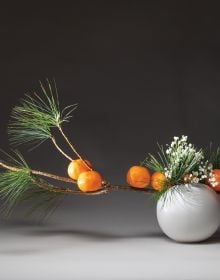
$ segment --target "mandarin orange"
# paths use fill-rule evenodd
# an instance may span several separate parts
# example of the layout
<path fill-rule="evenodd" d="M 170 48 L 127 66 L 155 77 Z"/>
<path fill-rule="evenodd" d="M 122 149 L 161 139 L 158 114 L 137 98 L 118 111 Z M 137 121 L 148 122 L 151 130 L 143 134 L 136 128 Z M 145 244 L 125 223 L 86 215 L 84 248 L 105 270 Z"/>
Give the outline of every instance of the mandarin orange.
<path fill-rule="evenodd" d="M 68 167 L 68 174 L 71 179 L 76 180 L 78 179 L 79 175 L 83 172 L 90 170 L 91 166 L 92 166 L 90 162 L 87 160 L 78 159 L 71 161 Z"/>
<path fill-rule="evenodd" d="M 135 188 L 144 188 L 149 185 L 150 181 L 150 173 L 147 168 L 146 168 L 142 166 L 132 166 L 128 171 L 126 176 L 126 180 L 129 185 Z"/>
<path fill-rule="evenodd" d="M 165 175 L 162 173 L 157 171 L 153 173 L 151 177 L 151 185 L 153 188 L 153 189 L 157 190 L 161 190 L 164 186 L 167 181 L 167 179 Z"/>
<path fill-rule="evenodd" d="M 92 170 L 88 171 L 86 171 L 81 173 L 78 178 L 77 183 L 77 184 L 79 188 L 82 192 L 91 192 L 96 191 L 100 189 L 101 189 L 102 185 L 102 179 L 101 175 L 97 172 Z"/>

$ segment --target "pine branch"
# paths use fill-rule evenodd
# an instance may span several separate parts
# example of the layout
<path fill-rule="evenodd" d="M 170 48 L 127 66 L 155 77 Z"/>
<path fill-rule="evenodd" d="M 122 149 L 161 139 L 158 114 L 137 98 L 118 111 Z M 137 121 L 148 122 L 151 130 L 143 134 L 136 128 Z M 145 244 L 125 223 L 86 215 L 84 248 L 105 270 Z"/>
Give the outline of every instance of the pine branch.
<path fill-rule="evenodd" d="M 59 187 L 53 185 L 49 183 L 38 178 L 38 176 L 41 176 L 60 181 L 67 183 L 77 183 L 71 179 L 64 177 L 58 176 L 53 174 L 35 170 L 29 169 L 27 173 L 31 175 L 36 175 L 30 180 L 35 184 L 39 186 L 39 187 L 52 192 L 56 192 L 66 194 L 75 194 L 90 195 L 94 195 L 106 193 L 110 191 L 122 190 L 135 191 L 145 193 L 145 192 L 150 193 L 154 192 L 154 190 L 150 188 L 143 189 L 139 189 L 128 186 L 112 185 L 108 183 L 104 182 L 103 185 L 103 189 L 93 192 L 83 192 L 79 190 L 75 190 L 67 188 Z M 2 162 L 0 162 L 0 166 L 8 170 L 16 173 L 21 171 L 21 169 L 13 166 L 11 166 Z"/>
<path fill-rule="evenodd" d="M 45 177 L 56 180 L 61 181 L 67 183 L 75 184 L 77 183 L 73 180 L 69 178 L 60 176 L 53 174 L 36 170 L 28 169 L 27 168 L 26 172 L 31 174 L 34 175 Z M 22 169 L 14 166 L 11 166 L 1 161 L 0 162 L 0 166 L 8 170 L 16 172 L 16 171 L 18 172 Z"/>
<path fill-rule="evenodd" d="M 30 94 L 26 94 L 25 98 L 22 100 L 20 105 L 14 107 L 11 114 L 11 119 L 9 123 L 8 130 L 9 138 L 11 143 L 16 146 L 23 144 L 30 144 L 35 147 L 47 140 L 53 137 L 52 133 L 52 129 L 60 127 L 64 123 L 69 122 L 71 117 L 71 113 L 76 109 L 77 105 L 75 104 L 66 107 L 62 110 L 60 107 L 56 85 L 54 80 L 52 85 L 47 79 L 47 83 L 45 86 L 40 82 L 41 89 L 44 97 L 40 97 L 37 93 Z"/>
<path fill-rule="evenodd" d="M 6 153 L 8 160 L 14 165 L 0 161 L 0 198 L 3 199 L 2 210 L 6 216 L 9 216 L 16 205 L 21 201 L 32 200 L 33 206 L 31 209 L 30 213 L 39 212 L 41 213 L 41 218 L 46 217 L 53 212 L 58 205 L 62 198 L 66 195 L 73 194 L 77 194 L 81 193 L 80 191 L 61 187 L 55 186 L 45 181 L 40 177 L 48 178 L 72 184 L 76 182 L 71 179 L 44 172 L 30 169 L 20 153 L 16 152 L 13 156 Z M 100 190 L 100 194 L 105 192 L 104 188 L 103 190 Z"/>
<path fill-rule="evenodd" d="M 39 96 L 37 93 L 29 94 L 22 100 L 20 105 L 14 107 L 12 111 L 11 118 L 9 123 L 8 130 L 9 139 L 12 145 L 17 146 L 23 144 L 31 144 L 33 149 L 37 147 L 47 140 L 50 139 L 58 151 L 65 157 L 72 162 L 73 159 L 63 151 L 57 143 L 54 136 L 52 132 L 53 128 L 57 128 L 63 137 L 66 142 L 77 157 L 80 158 L 89 169 L 92 170 L 90 166 L 87 163 L 81 156 L 64 132 L 62 128 L 63 123 L 69 122 L 72 112 L 77 108 L 77 104 L 70 105 L 61 110 L 60 106 L 57 89 L 55 81 L 51 84 L 48 79 L 45 87 L 40 81 L 40 86 L 44 97 Z"/>

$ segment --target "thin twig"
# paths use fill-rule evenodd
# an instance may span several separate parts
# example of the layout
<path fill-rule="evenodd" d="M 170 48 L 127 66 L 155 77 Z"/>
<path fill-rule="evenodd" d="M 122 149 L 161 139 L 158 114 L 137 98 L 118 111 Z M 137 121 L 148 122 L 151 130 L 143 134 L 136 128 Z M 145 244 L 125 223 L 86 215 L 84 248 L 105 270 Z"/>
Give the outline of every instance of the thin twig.
<path fill-rule="evenodd" d="M 52 141 L 54 145 L 61 154 L 69 160 L 72 161 L 73 159 L 64 152 L 59 146 L 56 141 L 54 137 L 52 137 L 51 140 Z"/>
<path fill-rule="evenodd" d="M 144 188 L 135 188 L 131 186 L 114 185 L 107 185 L 107 187 L 105 187 L 109 190 L 107 191 L 121 191 L 119 190 L 125 191 L 129 191 L 140 192 L 149 194 L 150 193 L 155 193 L 155 190 L 150 187 Z"/>
<path fill-rule="evenodd" d="M 60 125 L 58 128 L 60 132 L 69 146 L 72 150 L 77 156 L 80 160 L 81 159 L 86 166 L 87 168 L 88 166 L 89 170 L 93 170 L 92 169 L 87 163 L 81 156 L 77 151 L 76 149 L 70 141 L 62 129 L 62 128 Z"/>
<path fill-rule="evenodd" d="M 67 183 L 77 184 L 75 183 L 77 182 L 71 179 L 66 177 L 60 176 L 53 174 L 36 170 L 32 170 L 32 169 L 28 171 L 31 173 L 31 174 L 40 176 L 49 178 L 60 181 Z M 19 171 L 23 169 L 17 167 L 11 166 L 0 161 L 0 166 L 4 167 L 6 169 L 13 171 Z"/>
<path fill-rule="evenodd" d="M 35 179 L 33 179 L 33 182 L 40 187 L 49 191 L 55 192 L 57 193 L 61 193 L 69 195 L 86 195 L 93 196 L 97 195 L 106 194 L 112 191 L 121 191 L 119 190 L 128 191 L 134 191 L 141 192 L 147 194 L 153 193 L 155 192 L 153 189 L 149 188 L 143 189 L 139 189 L 133 188 L 129 186 L 109 185 L 103 186 L 103 188 L 99 190 L 91 192 L 83 192 L 79 190 L 75 190 L 67 188 L 58 187 L 47 183 L 48 182 L 41 182 Z"/>
<path fill-rule="evenodd" d="M 103 188 L 97 191 L 93 192 L 83 192 L 79 190 L 75 190 L 67 188 L 58 187 L 47 183 L 48 182 L 40 182 L 39 180 L 33 179 L 33 183 L 39 186 L 39 187 L 49 191 L 52 192 L 60 193 L 68 195 L 98 195 L 107 193 L 108 191 L 107 189 Z"/>

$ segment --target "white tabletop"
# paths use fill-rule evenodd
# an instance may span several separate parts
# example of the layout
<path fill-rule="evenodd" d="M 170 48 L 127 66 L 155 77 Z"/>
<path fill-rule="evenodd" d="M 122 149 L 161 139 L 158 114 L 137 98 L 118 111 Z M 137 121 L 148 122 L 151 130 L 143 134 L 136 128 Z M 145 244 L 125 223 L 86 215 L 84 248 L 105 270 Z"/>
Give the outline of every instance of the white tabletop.
<path fill-rule="evenodd" d="M 107 279 L 136 279 L 170 279 L 207 279 L 219 279 L 220 241 L 220 233 L 216 233 L 213 238 L 205 242 L 196 244 L 178 244 L 165 237 L 157 225 L 155 214 L 155 203 L 140 194 L 130 194 L 123 198 L 121 194 L 114 194 L 104 198 L 92 198 L 73 199 L 67 202 L 66 206 L 61 207 L 47 223 L 38 225 L 18 215 L 8 222 L 2 221 L 0 235 L 0 279 L 4 280 L 13 279 L 29 280 L 84 279 L 92 280 Z"/>

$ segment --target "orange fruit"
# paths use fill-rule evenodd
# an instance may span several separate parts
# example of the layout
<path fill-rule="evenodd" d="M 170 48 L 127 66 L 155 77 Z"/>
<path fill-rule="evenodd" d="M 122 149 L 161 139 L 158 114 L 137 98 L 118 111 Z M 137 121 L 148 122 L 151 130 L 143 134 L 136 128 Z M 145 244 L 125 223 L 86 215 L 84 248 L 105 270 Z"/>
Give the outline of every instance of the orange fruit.
<path fill-rule="evenodd" d="M 153 173 L 151 177 L 151 185 L 155 190 L 159 190 L 163 188 L 165 183 L 167 180 L 167 179 L 163 173 L 159 172 L 157 172 L 157 171 Z"/>
<path fill-rule="evenodd" d="M 78 178 L 77 183 L 77 184 L 79 188 L 82 192 L 89 192 L 96 191 L 100 189 L 101 189 L 102 185 L 102 178 L 101 176 L 98 172 L 91 170 L 90 171 L 86 171 L 81 173 Z"/>
<path fill-rule="evenodd" d="M 209 177 L 207 181 L 207 183 L 212 189 L 216 191 L 220 191 L 220 169 L 215 169 L 212 171 L 213 177 Z M 214 182 L 213 183 L 212 178 L 214 178 Z M 215 184 L 216 181 L 216 186 Z"/>
<path fill-rule="evenodd" d="M 71 179 L 76 180 L 78 179 L 79 175 L 83 172 L 90 170 L 89 167 L 91 167 L 91 163 L 87 160 L 86 159 L 84 163 L 84 161 L 80 159 L 76 159 L 76 160 L 71 161 L 68 167 L 68 174 Z M 85 163 L 86 161 L 87 165 Z"/>
<path fill-rule="evenodd" d="M 150 174 L 147 168 L 146 168 L 142 166 L 132 166 L 128 171 L 127 173 L 126 180 L 129 185 L 136 188 L 144 188 L 149 185 L 150 181 Z"/>

